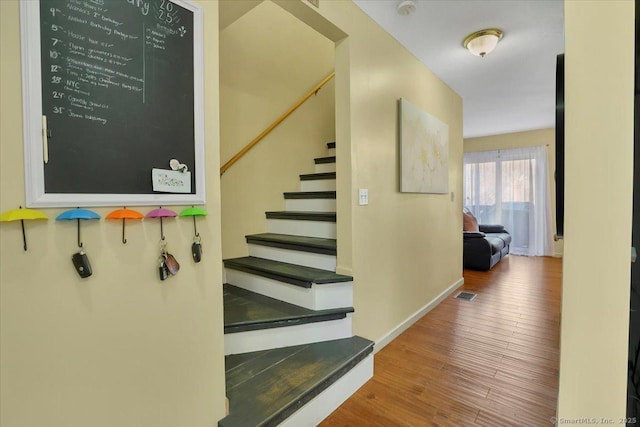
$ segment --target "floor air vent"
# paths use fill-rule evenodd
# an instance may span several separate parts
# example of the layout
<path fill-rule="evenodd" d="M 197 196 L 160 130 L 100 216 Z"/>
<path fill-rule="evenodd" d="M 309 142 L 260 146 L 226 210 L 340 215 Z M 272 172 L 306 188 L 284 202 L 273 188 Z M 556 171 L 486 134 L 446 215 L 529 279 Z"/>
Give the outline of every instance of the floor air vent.
<path fill-rule="evenodd" d="M 454 298 L 466 300 L 467 301 L 471 301 L 475 298 L 477 294 L 470 292 L 466 292 L 462 291 L 464 292 L 459 292 Z"/>

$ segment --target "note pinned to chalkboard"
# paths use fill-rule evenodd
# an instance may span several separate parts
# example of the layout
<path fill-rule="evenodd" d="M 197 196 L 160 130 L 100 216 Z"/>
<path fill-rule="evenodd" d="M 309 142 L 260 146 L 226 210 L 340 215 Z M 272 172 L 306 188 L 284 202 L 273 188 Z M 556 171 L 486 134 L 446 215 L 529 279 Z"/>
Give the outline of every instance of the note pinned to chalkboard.
<path fill-rule="evenodd" d="M 183 172 L 174 170 L 158 169 L 153 168 L 152 171 L 152 179 L 153 191 L 172 193 L 191 193 L 191 172 Z"/>
<path fill-rule="evenodd" d="M 31 206 L 67 206 L 200 204 L 204 202 L 204 151 L 202 11 L 199 6 L 183 0 L 125 0 L 117 1 L 95 0 L 21 0 L 21 19 L 23 46 L 24 102 L 27 186 L 27 203 Z M 149 177 L 149 170 L 165 167 L 167 159 L 173 156 L 190 165 L 189 184 L 179 188 L 185 191 L 157 194 Z"/>

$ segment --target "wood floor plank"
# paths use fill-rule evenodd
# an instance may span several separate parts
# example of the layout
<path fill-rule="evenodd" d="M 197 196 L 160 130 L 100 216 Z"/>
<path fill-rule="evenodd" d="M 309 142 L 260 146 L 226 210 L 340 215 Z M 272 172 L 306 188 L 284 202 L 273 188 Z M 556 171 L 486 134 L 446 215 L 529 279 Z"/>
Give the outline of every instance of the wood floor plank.
<path fill-rule="evenodd" d="M 509 256 L 487 272 L 464 270 L 465 285 L 458 289 L 477 293 L 477 297 L 471 302 L 447 298 L 376 355 L 374 377 L 323 422 L 321 426 L 519 426 L 549 425 L 549 419 L 555 415 L 558 387 L 562 260 L 553 258 Z"/>

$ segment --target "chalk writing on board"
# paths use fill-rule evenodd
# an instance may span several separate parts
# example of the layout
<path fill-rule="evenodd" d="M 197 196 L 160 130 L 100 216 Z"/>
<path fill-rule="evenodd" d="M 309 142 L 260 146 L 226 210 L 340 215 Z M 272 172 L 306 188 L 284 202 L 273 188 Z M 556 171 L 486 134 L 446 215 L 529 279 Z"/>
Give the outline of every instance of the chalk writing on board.
<path fill-rule="evenodd" d="M 45 167 L 45 190 L 54 193 L 83 193 L 144 194 L 153 192 L 148 179 L 149 170 L 167 161 L 167 157 L 179 155 L 195 168 L 193 13 L 170 0 L 40 0 L 40 39 L 42 66 L 42 105 L 51 135 L 49 142 L 49 161 Z M 115 179 L 100 180 L 117 168 L 135 171 Z M 191 187 L 195 193 L 195 173 Z"/>
<path fill-rule="evenodd" d="M 106 115 L 101 115 L 100 110 L 110 110 L 111 106 L 103 102 L 97 109 L 76 96 L 72 99 L 71 95 L 96 96 L 95 90 L 99 88 L 140 94 L 139 102 L 146 103 L 147 49 L 166 51 L 168 36 L 184 37 L 186 30 L 180 23 L 177 6 L 167 0 L 160 0 L 159 4 L 155 3 L 152 11 L 150 1 L 126 0 L 127 4 L 138 9 L 142 15 L 146 16 L 153 11 L 156 20 L 150 28 L 143 24 L 141 28 L 129 26 L 119 17 L 111 15 L 109 3 L 102 0 L 70 0 L 66 3 L 56 2 L 46 11 L 50 16 L 50 23 L 47 27 L 46 37 L 49 42 L 49 54 L 50 60 L 52 113 L 65 115 L 70 118 L 94 122 L 106 125 L 109 121 Z M 137 59 L 123 52 L 137 52 L 136 45 L 141 45 L 142 57 Z M 87 111 L 97 112 L 90 115 Z M 91 30 L 89 36 L 85 30 Z M 66 70 L 66 77 L 61 76 Z"/>

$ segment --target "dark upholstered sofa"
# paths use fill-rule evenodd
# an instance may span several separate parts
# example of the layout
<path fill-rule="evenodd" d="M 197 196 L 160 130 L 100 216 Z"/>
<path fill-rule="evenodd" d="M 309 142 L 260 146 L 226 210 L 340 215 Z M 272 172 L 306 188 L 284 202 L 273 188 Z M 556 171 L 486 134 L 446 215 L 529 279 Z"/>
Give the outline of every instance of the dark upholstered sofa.
<path fill-rule="evenodd" d="M 478 225 L 479 231 L 464 231 L 463 248 L 463 260 L 464 268 L 479 270 L 489 270 L 497 263 L 508 254 L 511 241 L 511 235 L 506 231 L 502 225 Z"/>

